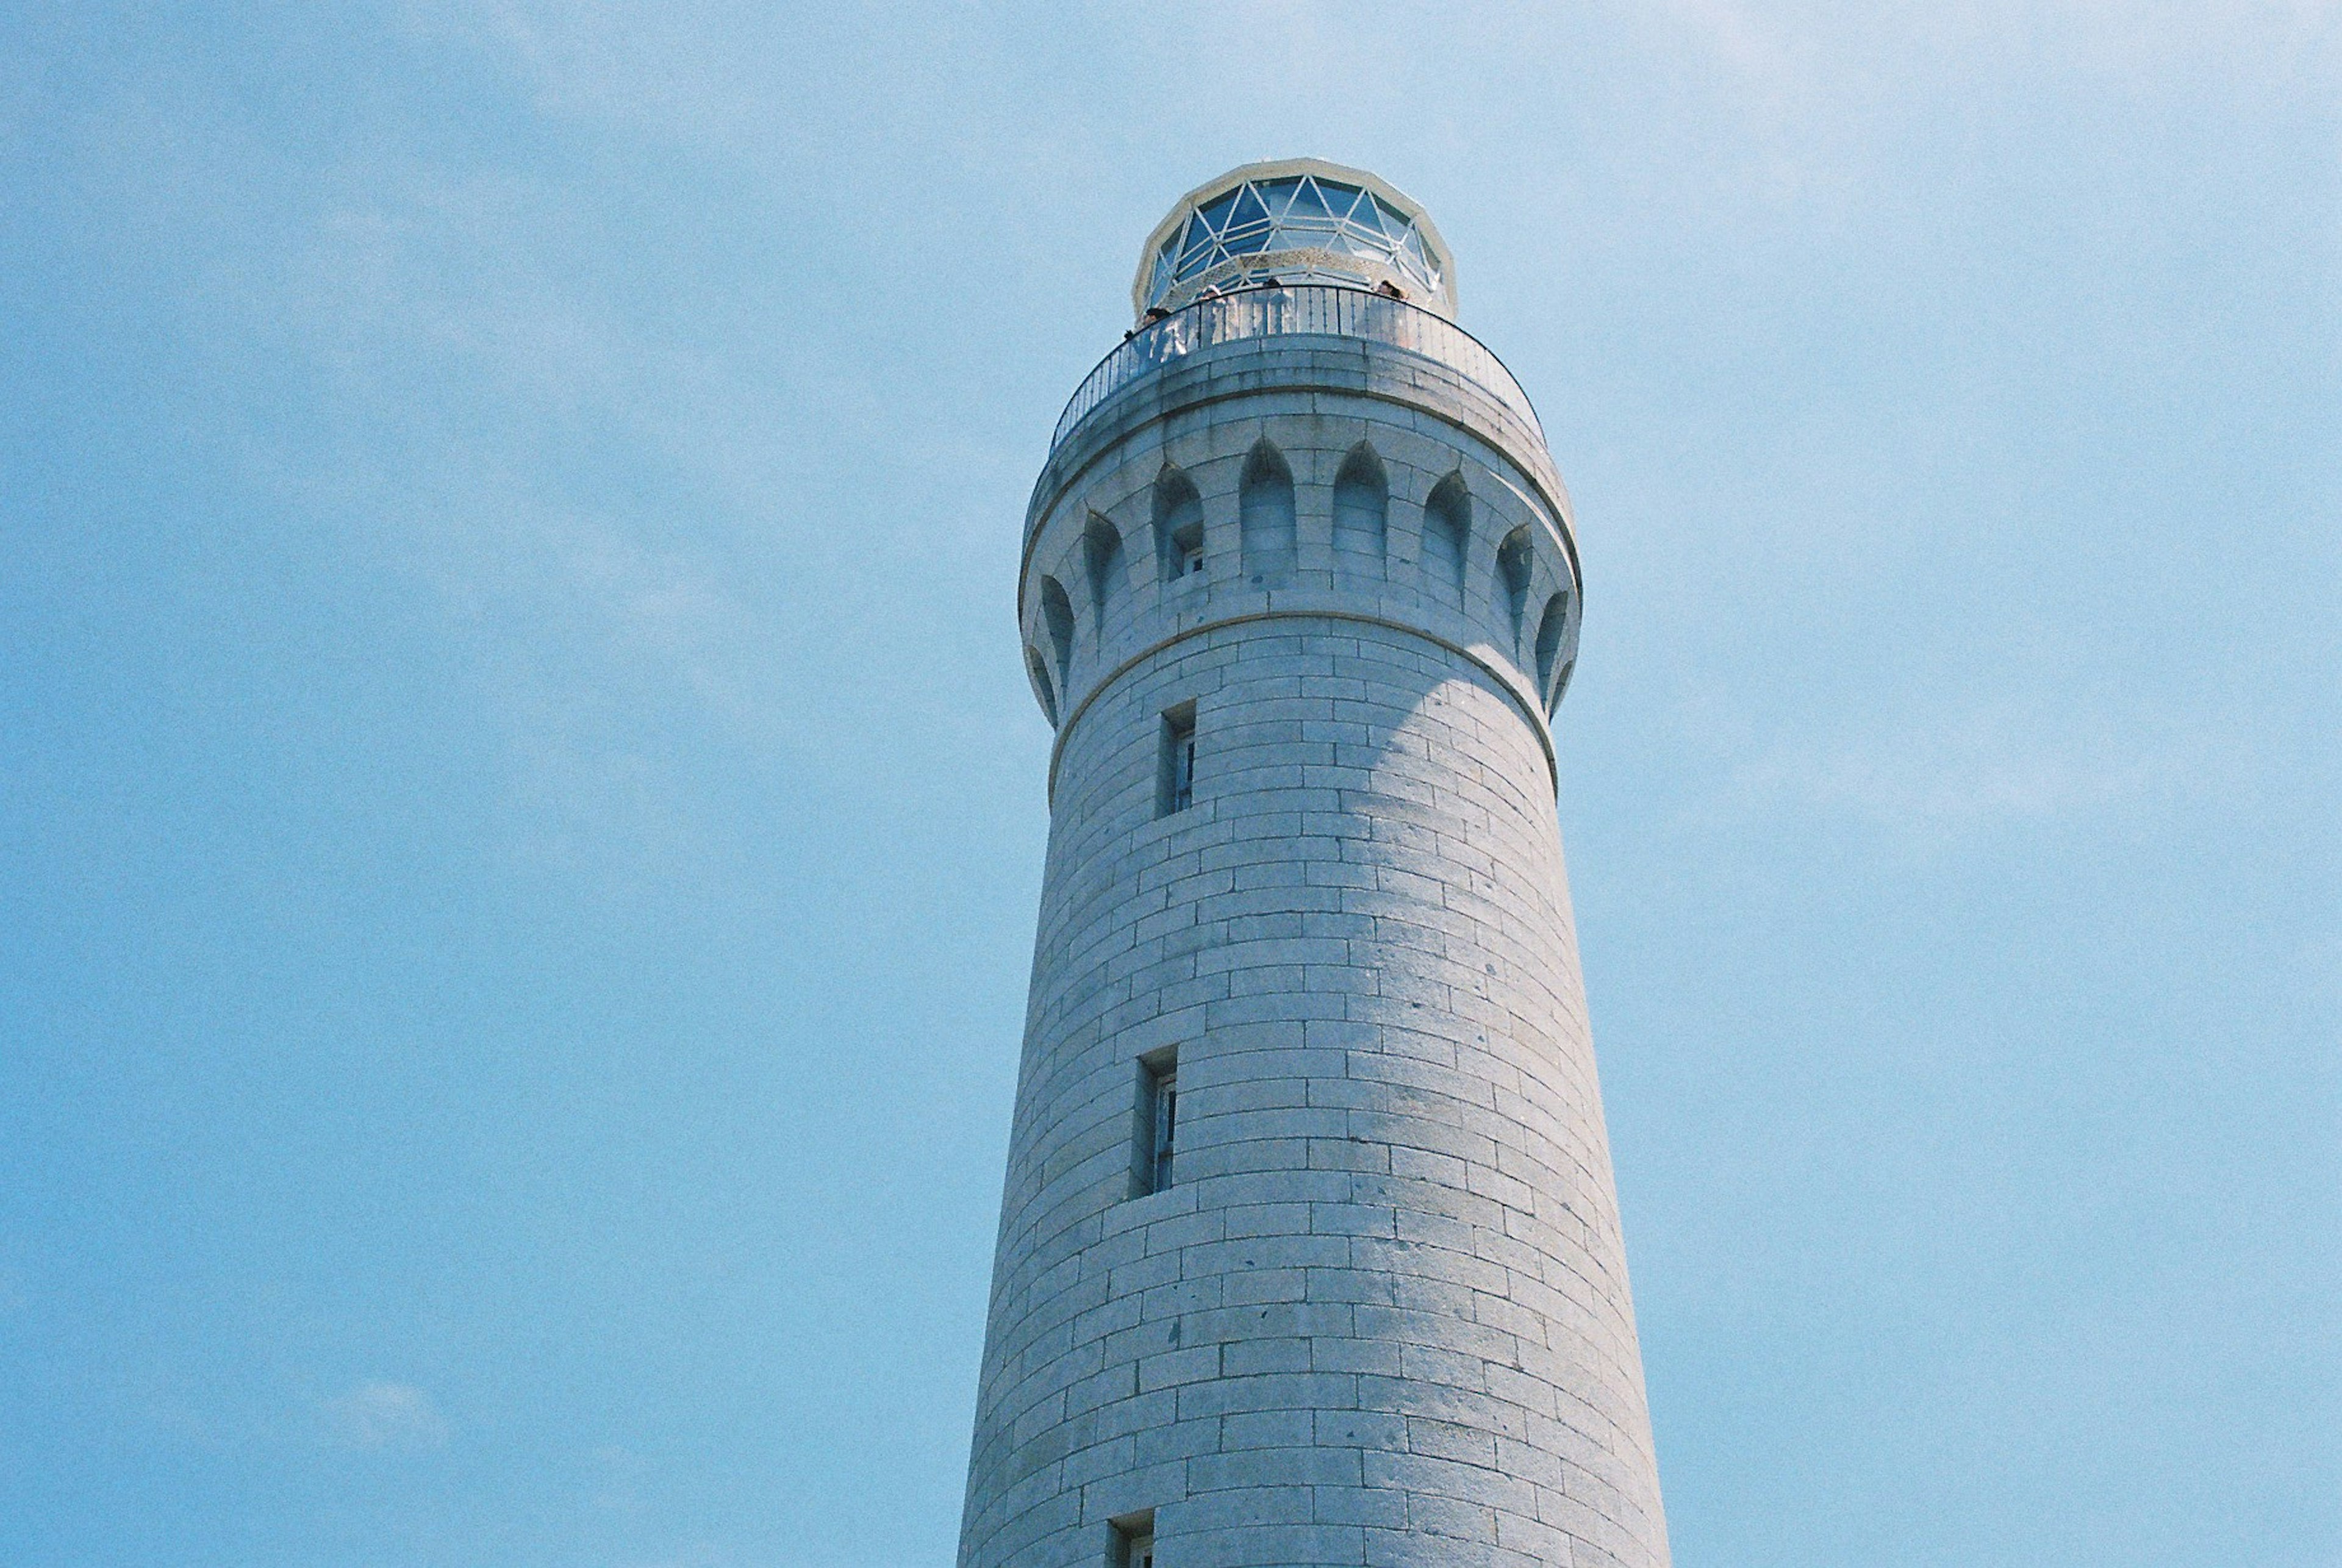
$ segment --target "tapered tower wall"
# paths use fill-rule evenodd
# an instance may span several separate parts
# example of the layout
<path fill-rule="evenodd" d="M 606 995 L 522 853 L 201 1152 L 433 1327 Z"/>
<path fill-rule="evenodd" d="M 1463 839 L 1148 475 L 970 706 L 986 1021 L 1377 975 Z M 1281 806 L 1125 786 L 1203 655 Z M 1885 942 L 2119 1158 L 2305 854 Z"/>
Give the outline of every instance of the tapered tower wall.
<path fill-rule="evenodd" d="M 1558 834 L 1548 707 L 1568 675 L 1579 604 L 1567 504 L 1523 399 L 1435 357 L 1367 336 L 1271 331 L 1202 344 L 1101 401 L 1061 438 L 1033 500 L 1021 595 L 1030 673 L 1060 730 L 1051 769 L 1052 826 L 959 1561 L 966 1568 L 1115 1563 L 1121 1523 L 1150 1519 L 1160 1568 L 1326 1564 L 1660 1565 L 1668 1561 L 1636 1335 Z M 1133 1167 L 1145 1064 L 1176 1051 L 1178 1112 L 1173 1182 L 1149 1193 Z M 1192 798 L 1166 795 L 1166 714 L 1195 733 Z M 1202 567 L 1172 533 L 1201 517 Z"/>

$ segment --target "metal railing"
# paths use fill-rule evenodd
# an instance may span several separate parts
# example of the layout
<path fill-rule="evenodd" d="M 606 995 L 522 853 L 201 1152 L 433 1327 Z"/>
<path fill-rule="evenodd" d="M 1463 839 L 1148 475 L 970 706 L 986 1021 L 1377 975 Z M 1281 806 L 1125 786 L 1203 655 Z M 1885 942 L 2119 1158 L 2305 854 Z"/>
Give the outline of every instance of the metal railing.
<path fill-rule="evenodd" d="M 1155 371 L 1194 352 L 1220 344 L 1272 335 L 1309 335 L 1367 339 L 1428 357 L 1479 385 L 1542 434 L 1542 428 L 1525 390 L 1491 351 L 1456 325 L 1424 308 L 1363 289 L 1338 285 L 1262 285 L 1196 302 L 1136 333 L 1106 356 L 1078 386 L 1056 424 L 1051 445 L 1054 451 L 1088 414 L 1120 391 Z"/>

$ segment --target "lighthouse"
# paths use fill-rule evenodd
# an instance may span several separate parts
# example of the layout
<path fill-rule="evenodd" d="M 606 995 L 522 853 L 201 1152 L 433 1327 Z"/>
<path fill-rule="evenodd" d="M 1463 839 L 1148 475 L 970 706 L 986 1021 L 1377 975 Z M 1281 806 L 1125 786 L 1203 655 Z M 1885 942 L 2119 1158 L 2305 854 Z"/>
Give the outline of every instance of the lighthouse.
<path fill-rule="evenodd" d="M 1573 514 L 1528 397 L 1496 356 L 1457 324 L 1455 261 L 1424 209 L 1372 175 L 1309 159 L 1242 166 L 1183 197 L 1141 247 L 1131 335 L 1081 383 L 1057 425 L 1026 517 L 1017 604 L 1026 675 L 1056 734 L 1046 779 L 1051 822 L 959 1551 L 961 1568 L 1286 1568 L 1347 1564 L 1659 1568 L 1669 1561 L 1635 1321 L 1556 816 L 1556 708 L 1571 679 L 1583 604 Z"/>

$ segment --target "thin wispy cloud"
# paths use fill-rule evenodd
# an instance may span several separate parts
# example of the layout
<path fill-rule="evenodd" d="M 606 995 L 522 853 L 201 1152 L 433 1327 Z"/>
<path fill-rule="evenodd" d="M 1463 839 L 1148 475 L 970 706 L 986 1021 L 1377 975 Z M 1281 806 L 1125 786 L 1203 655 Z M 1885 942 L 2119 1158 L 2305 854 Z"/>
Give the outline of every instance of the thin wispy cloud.
<path fill-rule="evenodd" d="M 368 1452 L 410 1452 L 441 1447 L 447 1441 L 449 1427 L 425 1392 L 411 1384 L 382 1381 L 365 1383 L 325 1403 L 323 1412 L 329 1440 L 336 1446 Z"/>

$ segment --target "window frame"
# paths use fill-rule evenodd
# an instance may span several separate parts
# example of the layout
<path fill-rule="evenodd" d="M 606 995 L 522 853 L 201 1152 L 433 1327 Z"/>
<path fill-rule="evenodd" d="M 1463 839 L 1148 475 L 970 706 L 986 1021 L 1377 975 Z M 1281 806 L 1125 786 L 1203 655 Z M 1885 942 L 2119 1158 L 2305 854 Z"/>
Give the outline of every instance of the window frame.
<path fill-rule="evenodd" d="M 1106 1555 L 1106 1568 L 1152 1568 L 1156 1537 L 1156 1510 L 1150 1508 L 1109 1521 L 1108 1550 Z"/>
<path fill-rule="evenodd" d="M 1197 754 L 1196 704 L 1192 699 L 1163 711 L 1158 731 L 1156 814 L 1159 819 L 1187 810 L 1194 804 Z"/>
<path fill-rule="evenodd" d="M 1178 1048 L 1175 1044 L 1138 1057 L 1133 1124 L 1131 1196 L 1141 1197 L 1167 1190 L 1176 1183 L 1177 1150 Z"/>
<path fill-rule="evenodd" d="M 1177 557 L 1176 577 L 1182 581 L 1204 574 L 1206 560 L 1202 525 L 1198 523 L 1190 523 L 1175 533 L 1172 543 Z"/>

